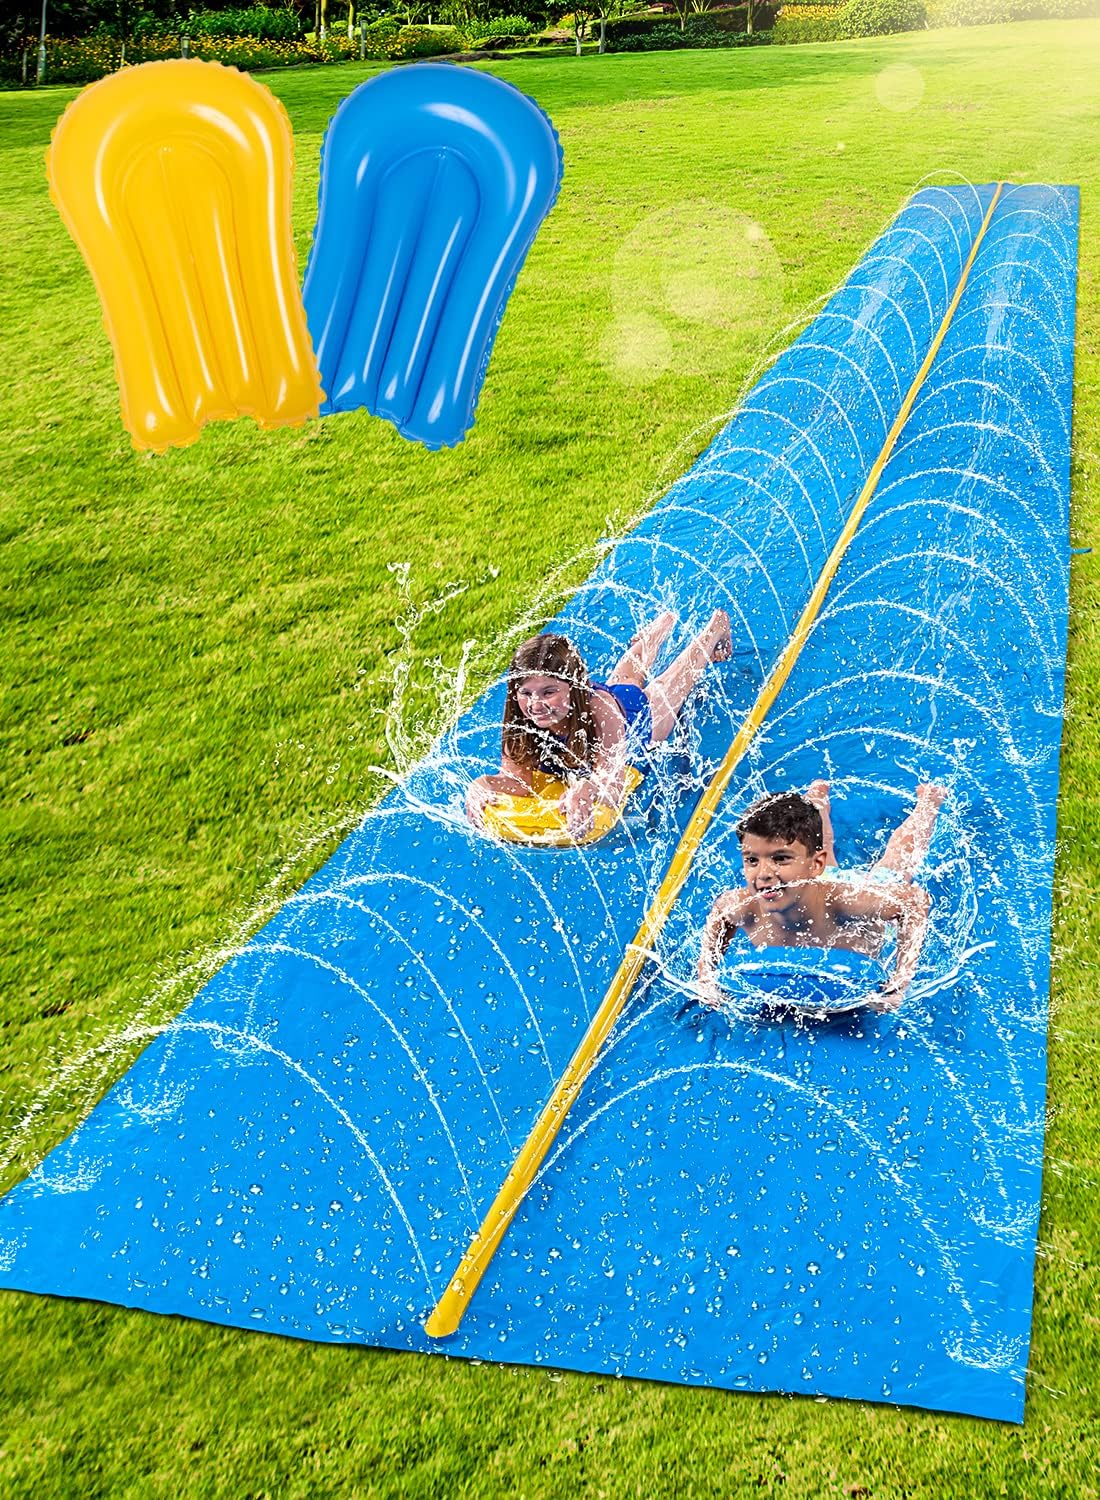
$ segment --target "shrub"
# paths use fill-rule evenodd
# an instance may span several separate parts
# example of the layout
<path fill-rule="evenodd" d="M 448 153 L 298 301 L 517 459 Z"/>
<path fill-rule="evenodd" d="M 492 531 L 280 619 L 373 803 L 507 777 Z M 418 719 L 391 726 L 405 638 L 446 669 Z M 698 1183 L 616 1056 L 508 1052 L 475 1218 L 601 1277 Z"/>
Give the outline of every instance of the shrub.
<path fill-rule="evenodd" d="M 331 35 L 322 42 L 241 37 L 213 37 L 199 34 L 192 38 L 191 56 L 246 70 L 277 68 L 358 57 L 358 41 L 349 41 L 345 35 Z M 107 34 L 78 39 L 47 38 L 46 78 L 49 83 L 86 84 L 117 70 L 121 62 L 121 42 Z M 180 57 L 178 35 L 148 34 L 133 38 L 126 48 L 126 65 Z"/>
<path fill-rule="evenodd" d="M 780 44 L 830 41 L 890 34 L 925 28 L 926 16 L 923 0 L 849 0 L 846 4 L 837 6 L 805 5 L 784 6 L 775 27 L 774 40 Z"/>
<path fill-rule="evenodd" d="M 393 59 L 439 56 L 460 51 L 464 48 L 461 34 L 454 27 L 403 26 L 387 48 L 386 56 Z"/>
<path fill-rule="evenodd" d="M 403 23 L 396 15 L 390 14 L 379 18 L 372 22 L 364 28 L 368 43 L 375 37 L 395 36 L 401 30 Z"/>
<path fill-rule="evenodd" d="M 607 40 L 647 35 L 655 29 L 662 31 L 671 26 L 679 29 L 679 20 L 667 14 L 643 14 L 626 16 L 609 20 L 606 28 Z M 703 21 L 708 28 L 740 32 L 747 31 L 747 5 L 742 4 L 713 10 L 688 18 L 687 26 Z M 777 6 L 773 3 L 761 3 L 754 6 L 754 30 L 769 30 L 774 22 Z"/>
<path fill-rule="evenodd" d="M 193 37 L 197 35 L 226 39 L 246 37 L 268 40 L 289 40 L 299 37 L 301 29 L 297 14 L 289 9 L 275 9 L 262 4 L 245 8 L 214 11 L 202 9 L 191 11 L 185 25 L 175 25 L 174 30 L 177 35 L 182 31 Z"/>
<path fill-rule="evenodd" d="M 885 35 L 925 28 L 926 20 L 923 0 L 849 0 L 842 10 L 839 20 L 841 35 L 847 38 L 855 38 Z"/>
<path fill-rule="evenodd" d="M 728 48 L 752 45 L 767 45 L 772 39 L 771 31 L 758 31 L 751 34 L 723 29 L 702 15 L 690 18 L 682 31 L 678 23 L 665 22 L 647 29 L 642 34 L 608 36 L 607 51 L 616 53 L 663 50 Z"/>
<path fill-rule="evenodd" d="M 403 25 L 391 15 L 374 23 L 365 29 L 366 50 L 369 56 L 389 60 L 441 56 L 463 50 L 463 37 L 456 28 L 449 26 Z"/>
<path fill-rule="evenodd" d="M 790 44 L 833 41 L 843 36 L 839 26 L 839 19 L 843 6 L 828 7 L 828 12 L 815 15 L 788 14 L 788 10 L 801 11 L 810 7 L 789 7 L 784 6 L 775 24 L 773 35 L 776 44 Z M 812 7 L 816 10 L 825 11 L 825 7 Z"/>
<path fill-rule="evenodd" d="M 1002 23 L 1033 19 L 1074 19 L 1100 16 L 1100 0 L 937 0 L 928 7 L 929 25 L 960 26 Z"/>
<path fill-rule="evenodd" d="M 505 39 L 520 39 L 531 35 L 539 29 L 532 21 L 518 16 L 502 16 L 489 19 L 472 19 L 463 23 L 458 28 L 469 45 L 479 44 L 483 45 Z"/>

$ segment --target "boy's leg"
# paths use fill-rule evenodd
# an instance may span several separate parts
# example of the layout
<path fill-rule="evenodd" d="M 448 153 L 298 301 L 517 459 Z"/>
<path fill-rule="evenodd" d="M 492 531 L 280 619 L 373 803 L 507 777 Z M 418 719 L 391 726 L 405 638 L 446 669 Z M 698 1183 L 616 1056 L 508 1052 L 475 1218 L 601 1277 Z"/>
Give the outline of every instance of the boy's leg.
<path fill-rule="evenodd" d="M 810 783 L 805 796 L 818 810 L 821 816 L 823 832 L 823 847 L 826 857 L 826 868 L 837 866 L 833 828 L 831 821 L 831 804 L 829 783 L 823 780 L 818 780 Z"/>
<path fill-rule="evenodd" d="M 729 660 L 732 650 L 729 618 L 724 610 L 716 610 L 705 628 L 664 673 L 659 676 L 645 689 L 652 713 L 652 743 L 658 743 L 668 738 L 674 728 L 678 711 L 711 662 Z"/>
<path fill-rule="evenodd" d="M 661 645 L 676 623 L 676 615 L 670 611 L 665 611 L 634 636 L 627 651 L 617 664 L 607 679 L 608 684 L 628 684 L 644 689 L 652 666 Z"/>
<path fill-rule="evenodd" d="M 944 789 L 933 784 L 922 784 L 916 788 L 916 807 L 891 835 L 883 855 L 872 868 L 892 871 L 908 881 L 913 880 L 927 856 L 937 816 L 946 794 Z"/>

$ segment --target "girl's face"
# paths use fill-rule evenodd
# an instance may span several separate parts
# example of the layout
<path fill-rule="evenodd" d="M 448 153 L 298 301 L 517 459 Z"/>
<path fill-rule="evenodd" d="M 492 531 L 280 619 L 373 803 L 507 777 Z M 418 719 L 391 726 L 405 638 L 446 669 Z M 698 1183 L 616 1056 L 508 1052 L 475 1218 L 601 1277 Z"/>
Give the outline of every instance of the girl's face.
<path fill-rule="evenodd" d="M 534 675 L 522 679 L 517 686 L 517 699 L 520 712 L 537 727 L 544 730 L 551 730 L 565 723 L 569 715 L 570 703 L 570 685 L 560 678 L 543 675 Z"/>

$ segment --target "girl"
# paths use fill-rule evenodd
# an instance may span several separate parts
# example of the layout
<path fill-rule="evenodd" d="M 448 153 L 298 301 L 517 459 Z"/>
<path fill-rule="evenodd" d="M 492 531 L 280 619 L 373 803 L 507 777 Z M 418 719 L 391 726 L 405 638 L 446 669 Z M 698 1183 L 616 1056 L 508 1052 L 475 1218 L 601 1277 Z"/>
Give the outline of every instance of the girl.
<path fill-rule="evenodd" d="M 705 628 L 663 673 L 648 683 L 648 672 L 677 618 L 669 611 L 655 619 L 633 639 L 627 652 L 605 682 L 592 681 L 576 648 L 563 636 L 545 633 L 526 641 L 516 652 L 509 670 L 502 734 L 502 768 L 500 774 L 480 777 L 471 784 L 466 797 L 466 813 L 476 826 L 482 826 L 485 806 L 504 795 L 532 796 L 537 790 L 536 777 L 568 778 L 571 783 L 560 805 L 572 838 L 582 838 L 592 825 L 597 802 L 617 809 L 623 798 L 626 767 L 633 756 L 670 736 L 679 710 L 710 662 L 728 660 L 732 653 L 729 617 L 717 609 Z"/>

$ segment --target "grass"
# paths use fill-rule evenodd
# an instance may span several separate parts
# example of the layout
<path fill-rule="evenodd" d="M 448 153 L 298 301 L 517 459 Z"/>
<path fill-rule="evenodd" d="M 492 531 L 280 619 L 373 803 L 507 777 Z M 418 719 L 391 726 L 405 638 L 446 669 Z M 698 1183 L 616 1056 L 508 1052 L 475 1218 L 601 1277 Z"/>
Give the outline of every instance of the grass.
<path fill-rule="evenodd" d="M 91 284 L 46 195 L 41 152 L 71 90 L 0 96 L 0 317 L 7 377 L 0 392 L 4 629 L 1 1142 L 7 1188 L 68 1132 L 137 1053 L 124 1028 L 178 1011 L 215 961 L 216 947 L 320 864 L 346 824 L 429 737 L 449 710 L 440 686 L 476 638 L 468 695 L 504 662 L 506 631 L 587 574 L 598 538 L 624 524 L 703 447 L 770 340 L 840 279 L 906 195 L 928 175 L 1080 183 L 1082 194 L 1073 508 L 1075 545 L 1096 544 L 1100 502 L 1100 23 L 1025 24 L 825 46 L 507 62 L 492 67 L 550 110 L 567 151 L 567 183 L 509 303 L 472 435 L 458 450 L 429 456 L 362 413 L 270 436 L 245 423 L 214 425 L 190 450 L 136 457 L 120 424 L 111 361 Z M 0 1490 L 11 1496 L 629 1495 L 1078 1496 L 1095 1495 L 1100 1461 L 1099 1132 L 1095 1120 L 1100 784 L 1100 571 L 1096 554 L 1075 559 L 1058 862 L 1048 1148 L 1027 1421 L 1022 1430 L 883 1407 L 744 1396 L 283 1341 L 99 1306 L 0 1296 Z M 265 77 L 287 106 L 298 141 L 294 223 L 303 260 L 315 206 L 320 135 L 339 99 L 373 70 L 351 65 Z M 924 98 L 908 113 L 883 107 L 875 80 L 897 63 L 920 70 Z M 765 230 L 747 263 L 729 258 L 750 221 Z"/>

